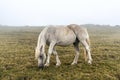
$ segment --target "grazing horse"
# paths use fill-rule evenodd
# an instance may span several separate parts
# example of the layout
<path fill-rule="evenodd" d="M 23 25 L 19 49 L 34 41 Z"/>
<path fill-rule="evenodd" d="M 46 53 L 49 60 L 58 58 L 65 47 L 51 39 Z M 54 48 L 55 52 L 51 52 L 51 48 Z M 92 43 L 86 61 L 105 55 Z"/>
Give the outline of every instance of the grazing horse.
<path fill-rule="evenodd" d="M 56 66 L 60 66 L 61 63 L 58 55 L 56 51 L 55 46 L 59 45 L 60 46 L 67 46 L 71 44 L 73 44 L 75 49 L 75 57 L 71 65 L 77 64 L 77 63 L 79 56 L 79 43 L 81 42 L 83 46 L 84 46 L 86 51 L 85 50 L 86 59 L 90 65 L 92 63 L 92 59 L 90 51 L 89 36 L 87 31 L 86 28 L 81 27 L 78 25 L 74 24 L 70 24 L 70 25 L 59 27 L 50 26 L 43 29 L 40 34 L 38 38 L 37 46 L 35 50 L 35 57 L 38 61 L 38 66 L 39 68 L 43 68 L 45 66 L 49 66 L 50 62 L 50 57 L 52 53 L 55 55 L 56 55 Z M 46 43 L 49 47 L 47 56 L 47 60 L 46 60 L 45 47 Z M 46 61 L 46 63 L 44 62 Z"/>

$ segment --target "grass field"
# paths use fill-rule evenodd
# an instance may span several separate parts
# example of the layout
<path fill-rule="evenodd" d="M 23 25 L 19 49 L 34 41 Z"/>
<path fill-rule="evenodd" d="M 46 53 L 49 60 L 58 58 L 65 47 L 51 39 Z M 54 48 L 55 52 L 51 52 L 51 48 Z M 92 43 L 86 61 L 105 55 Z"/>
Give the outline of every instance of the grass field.
<path fill-rule="evenodd" d="M 52 54 L 50 67 L 45 68 L 42 70 L 37 68 L 37 62 L 34 58 L 34 49 L 36 45 L 38 35 L 42 29 L 38 27 L 18 27 L 20 28 L 12 27 L 1 27 L 0 30 L 0 80 L 120 80 L 120 27 L 88 27 L 88 31 L 90 36 L 91 42 L 91 49 L 93 60 L 93 64 L 91 65 L 87 64 L 84 60 L 83 52 L 83 48 L 81 44 L 80 46 L 80 50 L 81 48 L 80 54 L 81 52 L 80 57 L 77 65 L 71 66 L 70 64 L 72 63 L 74 56 L 74 49 L 72 45 L 67 47 L 57 47 L 57 51 L 61 60 L 62 64 L 60 67 L 56 67 L 55 64 L 55 58 Z M 49 47 L 46 47 L 46 51 L 47 53 L 47 48 Z"/>

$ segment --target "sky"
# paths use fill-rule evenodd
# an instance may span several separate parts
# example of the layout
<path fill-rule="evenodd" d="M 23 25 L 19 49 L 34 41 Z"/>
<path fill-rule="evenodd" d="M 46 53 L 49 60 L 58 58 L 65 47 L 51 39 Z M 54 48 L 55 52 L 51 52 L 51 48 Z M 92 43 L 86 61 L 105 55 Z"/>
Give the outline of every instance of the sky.
<path fill-rule="evenodd" d="M 23 26 L 28 25 L 32 26 L 47 25 L 59 25 L 76 24 L 92 24 L 109 25 L 120 25 L 120 0 L 0 0 L 0 24 L 2 25 L 19 26 Z"/>

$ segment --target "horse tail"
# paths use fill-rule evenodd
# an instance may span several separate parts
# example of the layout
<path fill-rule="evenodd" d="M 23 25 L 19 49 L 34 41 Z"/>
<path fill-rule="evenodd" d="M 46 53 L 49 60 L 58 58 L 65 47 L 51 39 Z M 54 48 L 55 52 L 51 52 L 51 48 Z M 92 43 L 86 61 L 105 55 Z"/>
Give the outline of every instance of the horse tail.
<path fill-rule="evenodd" d="M 90 40 L 89 35 L 87 31 L 87 29 L 85 29 L 86 33 L 86 39 L 85 40 L 89 47 L 90 47 Z M 86 49 L 84 47 L 84 53 L 85 61 L 89 60 L 88 59 L 88 55 Z"/>

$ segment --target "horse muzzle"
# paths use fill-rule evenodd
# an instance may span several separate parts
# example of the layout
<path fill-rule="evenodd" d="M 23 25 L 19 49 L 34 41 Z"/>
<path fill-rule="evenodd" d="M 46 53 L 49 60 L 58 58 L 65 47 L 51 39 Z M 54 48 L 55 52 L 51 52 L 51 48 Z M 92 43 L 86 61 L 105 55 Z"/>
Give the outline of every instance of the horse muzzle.
<path fill-rule="evenodd" d="M 39 69 L 43 69 L 44 68 L 44 64 L 42 64 L 38 66 Z"/>

